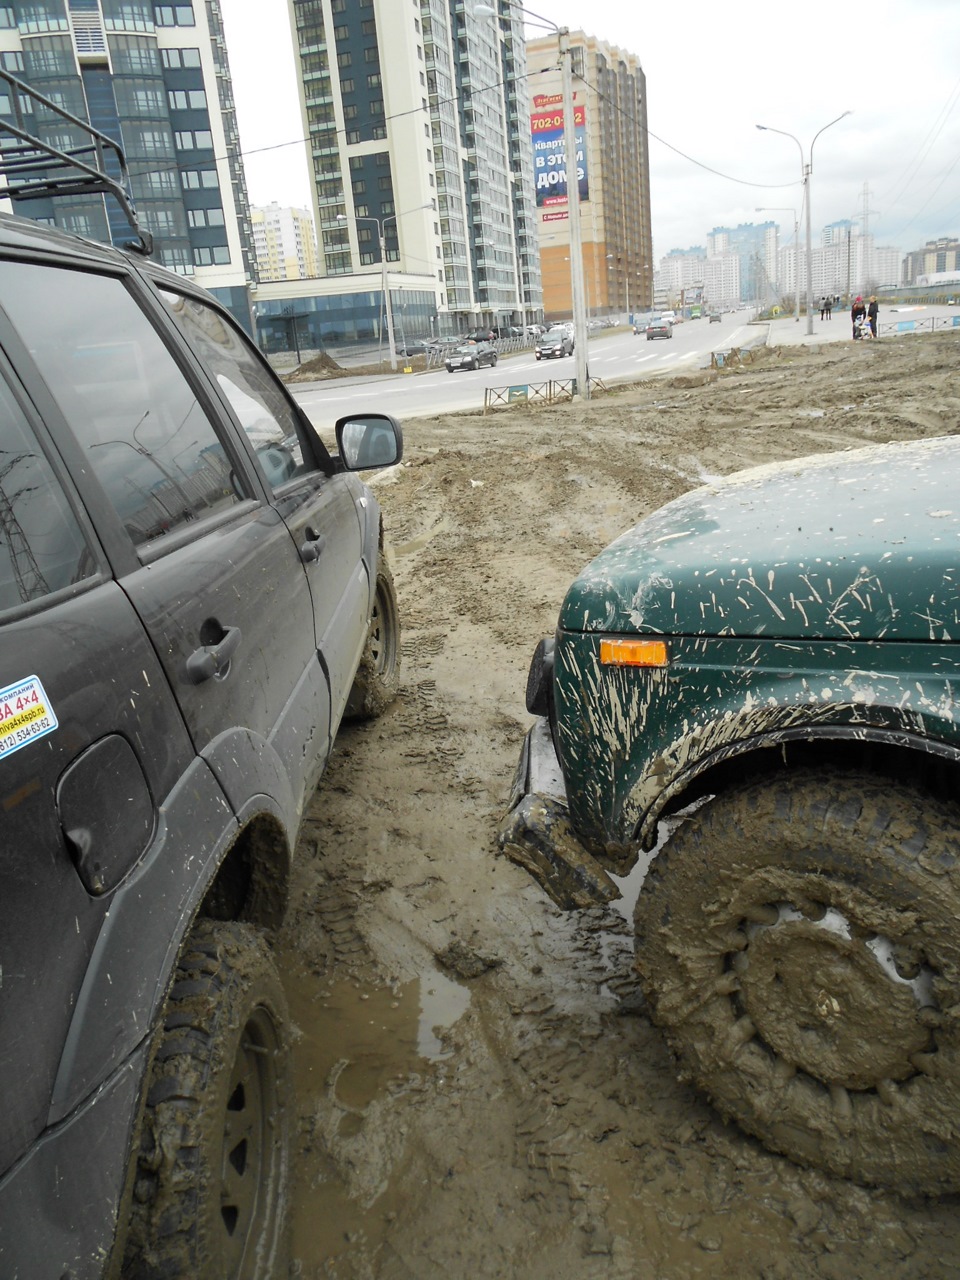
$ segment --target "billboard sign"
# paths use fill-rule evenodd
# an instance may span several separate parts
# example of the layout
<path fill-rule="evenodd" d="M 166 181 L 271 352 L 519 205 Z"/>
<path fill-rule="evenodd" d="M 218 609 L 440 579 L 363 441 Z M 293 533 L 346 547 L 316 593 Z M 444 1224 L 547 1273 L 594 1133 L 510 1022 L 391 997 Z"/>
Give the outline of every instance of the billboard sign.
<path fill-rule="evenodd" d="M 531 115 L 536 201 L 538 208 L 567 205 L 568 189 L 564 129 L 564 113 L 562 105 L 557 105 L 548 110 L 538 110 Z M 588 199 L 588 177 L 587 168 L 585 106 L 574 105 L 574 115 L 577 175 L 581 202 Z"/>

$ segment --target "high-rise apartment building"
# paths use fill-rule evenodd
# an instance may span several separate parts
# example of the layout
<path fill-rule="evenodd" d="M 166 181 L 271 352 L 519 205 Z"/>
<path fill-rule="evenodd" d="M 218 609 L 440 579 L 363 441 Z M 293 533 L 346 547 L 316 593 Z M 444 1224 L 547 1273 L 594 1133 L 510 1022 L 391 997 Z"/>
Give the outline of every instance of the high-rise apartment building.
<path fill-rule="evenodd" d="M 653 296 L 653 252 L 651 228 L 645 74 L 636 56 L 579 31 L 570 33 L 574 70 L 574 110 L 578 157 L 585 302 L 592 315 L 621 314 L 649 307 Z M 553 319 L 571 315 L 570 243 L 566 188 L 558 195 L 558 160 L 564 160 L 562 83 L 556 35 L 527 42 L 527 71 L 535 89 L 530 120 L 535 152 L 533 170 L 545 313 Z"/>
<path fill-rule="evenodd" d="M 281 207 L 276 201 L 266 206 L 254 206 L 250 211 L 258 279 L 260 283 L 316 277 L 319 273 L 317 248 L 313 219 L 308 210 L 294 207 Z"/>
<path fill-rule="evenodd" d="M 154 258 L 178 273 L 193 275 L 225 303 L 245 326 L 250 326 L 249 284 L 253 276 L 253 255 L 248 206 L 219 1 L 161 3 L 139 0 L 0 0 L 0 65 L 62 108 L 120 142 L 126 155 L 134 200 L 142 225 L 155 237 Z M 122 244 L 132 236 L 113 197 L 87 196 L 68 200 L 18 199 L 15 211 L 84 236 Z M 36 136 L 65 150 L 84 142 L 74 127 L 27 100 L 24 105 Z M 0 100 L 0 114 L 10 115 L 12 103 Z"/>
<path fill-rule="evenodd" d="M 541 314 L 533 214 L 530 140 L 521 124 L 527 115 L 524 51 L 521 22 L 509 15 L 496 20 L 475 15 L 471 7 L 445 0 L 289 0 L 299 69 L 301 103 L 314 196 L 323 295 L 313 306 L 304 298 L 303 310 L 319 339 L 333 334 L 360 339 L 380 330 L 380 288 L 385 255 L 392 312 L 407 337 L 454 331 L 476 324 L 517 323 Z"/>

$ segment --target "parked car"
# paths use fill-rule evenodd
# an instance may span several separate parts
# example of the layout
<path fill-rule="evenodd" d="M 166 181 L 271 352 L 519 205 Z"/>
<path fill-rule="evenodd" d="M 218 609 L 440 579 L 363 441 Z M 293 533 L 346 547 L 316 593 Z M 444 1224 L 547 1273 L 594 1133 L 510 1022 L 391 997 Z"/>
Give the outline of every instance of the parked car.
<path fill-rule="evenodd" d="M 665 316 L 655 316 L 647 323 L 645 331 L 648 342 L 656 338 L 665 338 L 672 339 L 673 335 L 673 324 L 671 320 Z"/>
<path fill-rule="evenodd" d="M 397 355 L 410 356 L 421 354 L 425 354 L 432 341 L 431 339 L 416 338 L 400 343 L 396 345 L 395 350 Z"/>
<path fill-rule="evenodd" d="M 461 344 L 448 353 L 445 359 L 446 370 L 451 373 L 460 370 L 475 370 L 483 365 L 496 366 L 498 357 L 496 349 L 490 343 L 469 341 Z"/>
<path fill-rule="evenodd" d="M 465 334 L 463 340 L 465 342 L 491 342 L 495 341 L 497 337 L 497 333 L 493 328 L 487 327 L 479 327 Z"/>
<path fill-rule="evenodd" d="M 240 326 L 212 295 L 147 260 L 148 242 L 130 210 L 143 252 L 124 252 L 10 215 L 0 217 L 0 763 L 3 773 L 3 837 L 0 846 L 0 1027 L 0 1275 L 90 1280 L 105 1275 L 284 1276 L 292 1125 L 289 1016 L 267 937 L 284 917 L 300 820 L 344 717 L 378 715 L 398 688 L 399 623 L 378 501 L 355 472 L 396 464 L 402 456 L 401 428 L 387 413 L 354 413 L 337 421 L 331 453 Z M 84 189 L 116 189 L 86 172 Z"/>
<path fill-rule="evenodd" d="M 722 322 L 722 314 L 717 311 L 711 311 L 709 314 L 709 322 L 712 323 L 716 322 L 718 323 Z"/>
<path fill-rule="evenodd" d="M 543 325 L 536 324 L 532 324 L 525 326 L 524 334 L 529 337 L 538 338 L 546 331 Z"/>
<path fill-rule="evenodd" d="M 495 337 L 499 339 L 505 339 L 523 336 L 523 331 L 520 327 L 512 325 L 502 326 L 494 330 Z"/>
<path fill-rule="evenodd" d="M 574 336 L 565 328 L 550 329 L 537 340 L 535 355 L 537 360 L 562 357 L 573 354 L 574 348 Z"/>
<path fill-rule="evenodd" d="M 952 1138 L 960 1121 L 960 805 L 957 626 L 960 438 L 942 437 L 789 461 L 720 479 L 680 497 L 622 536 L 585 568 L 566 593 L 555 632 L 538 644 L 527 683 L 527 708 L 537 717 L 524 744 L 502 845 L 565 908 L 610 901 L 645 850 L 659 849 L 643 880 L 635 915 L 637 964 L 651 1017 L 664 1028 L 685 1076 L 774 1151 L 905 1195 L 960 1190 L 960 1146 Z"/>

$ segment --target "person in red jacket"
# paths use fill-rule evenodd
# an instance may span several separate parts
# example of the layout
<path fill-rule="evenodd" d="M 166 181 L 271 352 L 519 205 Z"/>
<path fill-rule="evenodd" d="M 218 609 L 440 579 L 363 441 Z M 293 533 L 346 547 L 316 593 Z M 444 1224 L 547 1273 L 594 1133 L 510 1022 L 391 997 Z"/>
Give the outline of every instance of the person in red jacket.
<path fill-rule="evenodd" d="M 851 316 L 853 332 L 853 338 L 857 339 L 861 337 L 860 326 L 866 316 L 866 307 L 863 302 L 862 297 L 858 295 L 851 307 Z"/>

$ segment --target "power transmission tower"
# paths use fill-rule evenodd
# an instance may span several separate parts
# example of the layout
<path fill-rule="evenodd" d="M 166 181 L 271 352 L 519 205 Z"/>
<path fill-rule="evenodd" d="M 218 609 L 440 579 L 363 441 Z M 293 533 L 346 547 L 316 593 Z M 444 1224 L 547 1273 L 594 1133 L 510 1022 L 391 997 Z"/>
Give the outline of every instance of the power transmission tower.
<path fill-rule="evenodd" d="M 15 502 L 27 494 L 35 490 L 35 486 L 21 488 L 11 496 L 7 495 L 3 482 L 18 465 L 32 456 L 28 452 L 15 456 L 0 469 L 0 536 L 7 545 L 21 601 L 25 602 L 49 594 L 49 588 L 30 545 L 23 531 L 14 508 Z"/>

